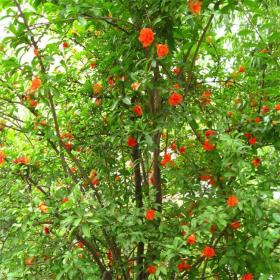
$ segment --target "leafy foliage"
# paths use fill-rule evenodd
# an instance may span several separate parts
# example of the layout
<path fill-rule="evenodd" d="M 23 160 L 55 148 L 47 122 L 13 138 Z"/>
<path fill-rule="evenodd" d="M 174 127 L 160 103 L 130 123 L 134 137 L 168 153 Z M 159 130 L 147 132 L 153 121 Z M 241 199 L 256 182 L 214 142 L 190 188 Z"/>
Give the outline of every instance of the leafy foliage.
<path fill-rule="evenodd" d="M 0 0 L 1 26 L 5 27 L 0 37 L 0 144 L 0 274 L 3 279 L 194 279 L 280 279 L 280 227 L 279 178 L 280 156 L 279 39 L 279 0 L 229 0 L 205 1 L 132 0 L 128 1 L 82 0 Z"/>

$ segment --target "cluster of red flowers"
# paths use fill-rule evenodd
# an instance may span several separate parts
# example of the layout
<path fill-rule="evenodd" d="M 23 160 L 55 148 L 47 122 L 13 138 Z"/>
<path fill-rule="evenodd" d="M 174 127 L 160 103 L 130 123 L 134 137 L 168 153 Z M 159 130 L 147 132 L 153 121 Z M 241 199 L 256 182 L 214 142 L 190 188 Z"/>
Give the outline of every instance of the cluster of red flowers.
<path fill-rule="evenodd" d="M 256 144 L 257 140 L 255 137 L 253 137 L 251 133 L 247 132 L 244 134 L 246 138 L 247 138 L 250 145 L 252 145 Z"/>
<path fill-rule="evenodd" d="M 144 48 L 146 48 L 150 46 L 153 43 L 154 39 L 154 33 L 152 29 L 150 28 L 145 28 L 141 29 L 138 39 L 142 44 Z M 167 44 L 156 44 L 156 46 L 158 58 L 162 58 L 166 56 L 169 52 L 169 49 Z"/>
<path fill-rule="evenodd" d="M 172 163 L 171 156 L 170 154 L 164 154 L 163 159 L 161 161 L 161 165 L 165 167 L 167 167 L 165 166 L 169 163 Z"/>
<path fill-rule="evenodd" d="M 17 158 L 13 161 L 15 164 L 27 165 L 29 161 L 27 157 L 19 157 Z"/>

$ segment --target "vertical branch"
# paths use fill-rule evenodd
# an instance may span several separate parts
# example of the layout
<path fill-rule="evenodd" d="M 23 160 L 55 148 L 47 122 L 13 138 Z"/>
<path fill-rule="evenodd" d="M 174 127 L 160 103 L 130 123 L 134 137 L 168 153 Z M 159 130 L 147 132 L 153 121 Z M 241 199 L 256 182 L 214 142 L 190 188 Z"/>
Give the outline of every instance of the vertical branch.
<path fill-rule="evenodd" d="M 153 168 L 154 184 L 156 191 L 156 199 L 155 199 L 157 211 L 161 212 L 162 210 L 162 199 L 161 178 L 161 174 L 159 158 L 160 154 L 160 143 L 161 131 L 156 131 L 153 137 L 154 146 L 153 157 Z M 151 91 L 150 96 L 150 100 L 151 104 L 152 112 L 156 118 L 160 110 L 160 106 L 161 100 L 158 89 L 154 88 L 155 89 Z M 156 85 L 156 83 L 160 77 L 158 65 L 157 65 L 154 71 L 154 82 Z M 154 126 L 156 129 L 157 124 L 155 120 L 154 122 Z"/>
<path fill-rule="evenodd" d="M 132 153 L 133 167 L 134 171 L 135 189 L 135 194 L 136 206 L 141 209 L 143 206 L 142 184 L 142 179 L 140 165 L 140 152 L 139 145 L 138 145 L 134 147 L 133 148 Z M 144 244 L 143 242 L 139 242 L 137 246 L 137 258 L 136 256 L 137 265 L 139 268 L 140 272 L 136 280 L 140 280 L 144 279 L 143 263 L 144 261 L 143 255 L 144 253 Z"/>
<path fill-rule="evenodd" d="M 155 146 L 153 154 L 153 171 L 154 181 L 154 185 L 156 189 L 156 208 L 160 213 L 162 210 L 162 197 L 161 178 L 161 174 L 159 158 L 160 154 L 160 141 L 161 133 L 159 132 L 158 131 L 154 137 L 154 142 Z"/>
<path fill-rule="evenodd" d="M 142 194 L 142 179 L 140 167 L 140 152 L 139 145 L 133 147 L 132 153 L 133 167 L 134 171 L 135 189 L 135 195 L 136 205 L 138 208 L 142 208 L 143 207 Z"/>

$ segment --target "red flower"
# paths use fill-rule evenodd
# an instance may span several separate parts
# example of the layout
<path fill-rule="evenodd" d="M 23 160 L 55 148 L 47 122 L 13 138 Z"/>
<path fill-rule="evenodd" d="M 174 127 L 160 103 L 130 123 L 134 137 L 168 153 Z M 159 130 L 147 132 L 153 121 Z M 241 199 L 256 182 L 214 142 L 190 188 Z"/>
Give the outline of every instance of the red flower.
<path fill-rule="evenodd" d="M 174 85 L 173 83 L 173 87 L 178 90 L 182 87 L 177 83 L 175 83 Z"/>
<path fill-rule="evenodd" d="M 139 117 L 141 117 L 143 113 L 142 111 L 142 107 L 140 105 L 136 105 L 135 107 L 134 105 L 133 112 Z"/>
<path fill-rule="evenodd" d="M 216 182 L 213 176 L 209 175 L 201 175 L 200 177 L 200 181 L 204 181 L 209 182 L 210 185 L 214 186 L 216 183 Z"/>
<path fill-rule="evenodd" d="M 247 132 L 244 134 L 247 139 L 248 137 L 248 139 L 252 137 L 251 133 Z"/>
<path fill-rule="evenodd" d="M 215 256 L 216 254 L 214 248 L 209 246 L 206 246 L 203 251 L 203 256 L 207 258 L 211 258 Z"/>
<path fill-rule="evenodd" d="M 186 150 L 187 149 L 183 146 L 179 148 L 179 153 L 181 154 L 185 154 Z"/>
<path fill-rule="evenodd" d="M 97 175 L 96 171 L 94 169 L 92 170 L 91 170 L 89 178 L 92 185 L 95 186 L 99 185 L 100 182 Z"/>
<path fill-rule="evenodd" d="M 257 117 L 254 119 L 255 123 L 260 123 L 261 122 L 261 118 L 259 117 Z"/>
<path fill-rule="evenodd" d="M 115 82 L 112 76 L 111 75 L 108 79 L 108 83 L 111 87 L 112 86 L 116 83 Z"/>
<path fill-rule="evenodd" d="M 233 207 L 237 205 L 239 201 L 237 197 L 235 196 L 229 196 L 227 200 L 227 203 L 228 207 Z"/>
<path fill-rule="evenodd" d="M 83 242 L 77 242 L 75 245 L 80 248 L 83 248 L 84 246 Z"/>
<path fill-rule="evenodd" d="M 99 83 L 95 83 L 93 86 L 93 91 L 95 95 L 96 95 L 102 92 L 103 88 L 103 86 Z"/>
<path fill-rule="evenodd" d="M 66 203 L 70 200 L 66 197 L 65 197 L 62 199 L 62 203 Z"/>
<path fill-rule="evenodd" d="M 192 245 L 192 244 L 196 243 L 196 238 L 195 234 L 191 234 L 187 239 L 187 242 Z"/>
<path fill-rule="evenodd" d="M 39 56 L 39 51 L 36 47 L 34 50 L 34 54 L 35 56 Z"/>
<path fill-rule="evenodd" d="M 90 63 L 90 68 L 93 69 L 95 68 L 97 63 L 95 62 L 97 61 L 92 61 L 94 62 Z"/>
<path fill-rule="evenodd" d="M 280 109 L 280 104 L 276 104 L 275 106 L 275 110 L 279 111 Z"/>
<path fill-rule="evenodd" d="M 238 70 L 240 73 L 244 73 L 246 69 L 245 68 L 244 66 L 240 66 Z"/>
<path fill-rule="evenodd" d="M 201 5 L 200 1 L 196 0 L 189 0 L 189 5 L 188 3 L 189 9 L 192 12 L 190 13 L 196 14 L 200 14 L 201 10 Z"/>
<path fill-rule="evenodd" d="M 16 159 L 13 161 L 16 165 L 17 164 L 27 165 L 29 161 L 27 157 L 20 157 Z"/>
<path fill-rule="evenodd" d="M 130 147 L 134 147 L 138 144 L 136 139 L 132 136 L 129 136 L 127 141 L 127 145 Z"/>
<path fill-rule="evenodd" d="M 201 100 L 204 105 L 212 103 L 211 102 L 211 97 L 212 93 L 209 91 L 204 91 L 201 96 Z"/>
<path fill-rule="evenodd" d="M 180 68 L 176 66 L 177 67 L 173 67 L 175 68 L 171 71 L 176 75 L 179 75 L 181 73 L 181 69 Z"/>
<path fill-rule="evenodd" d="M 216 230 L 216 225 L 214 224 L 212 224 L 209 230 L 211 234 L 212 233 L 213 234 Z"/>
<path fill-rule="evenodd" d="M 205 140 L 203 143 L 203 149 L 206 151 L 210 151 L 215 150 L 216 146 L 215 148 L 215 144 L 214 146 L 209 140 Z"/>
<path fill-rule="evenodd" d="M 248 138 L 250 139 L 248 140 L 250 145 L 252 145 L 256 144 L 257 140 L 255 137 L 250 137 L 252 138 Z"/>
<path fill-rule="evenodd" d="M 177 147 L 175 143 L 171 143 L 170 146 L 170 148 L 174 151 L 176 151 Z"/>
<path fill-rule="evenodd" d="M 113 254 L 112 250 L 109 250 L 107 253 L 107 257 L 110 263 L 113 261 Z"/>
<path fill-rule="evenodd" d="M 131 89 L 135 91 L 139 88 L 140 84 L 141 83 L 135 82 L 131 84 Z"/>
<path fill-rule="evenodd" d="M 158 58 L 161 58 L 166 56 L 169 52 L 169 50 L 168 45 L 164 44 L 158 44 L 156 45 Z"/>
<path fill-rule="evenodd" d="M 150 265 L 147 269 L 147 273 L 150 274 L 155 274 L 156 272 L 156 267 L 152 265 Z"/>
<path fill-rule="evenodd" d="M 76 173 L 77 169 L 74 167 L 70 167 L 70 171 L 72 174 Z"/>
<path fill-rule="evenodd" d="M 4 164 L 3 163 L 6 157 L 5 153 L 2 151 L 0 151 L 0 164 Z"/>
<path fill-rule="evenodd" d="M 33 99 L 29 100 L 29 102 L 30 106 L 34 108 L 38 105 L 38 101 L 37 101 Z"/>
<path fill-rule="evenodd" d="M 171 162 L 172 160 L 171 159 L 171 155 L 169 154 L 164 154 L 164 156 L 161 162 L 162 167 L 163 166 L 166 166 L 166 164 Z"/>
<path fill-rule="evenodd" d="M 233 230 L 237 230 L 240 226 L 240 221 L 236 220 L 234 221 L 230 224 L 230 226 Z"/>
<path fill-rule="evenodd" d="M 261 109 L 263 114 L 267 114 L 270 110 L 269 106 L 266 105 L 261 108 L 263 109 Z"/>
<path fill-rule="evenodd" d="M 183 96 L 180 94 L 173 92 L 175 93 L 172 93 L 169 97 L 169 105 L 171 106 L 175 106 L 181 104 L 183 101 Z"/>
<path fill-rule="evenodd" d="M 205 135 L 208 139 L 211 135 L 212 136 L 216 134 L 216 131 L 212 130 L 208 130 L 206 132 L 205 130 Z"/>
<path fill-rule="evenodd" d="M 44 232 L 47 236 L 48 235 L 50 234 L 50 230 L 49 227 L 45 226 L 44 228 Z"/>
<path fill-rule="evenodd" d="M 186 263 L 186 260 L 182 260 L 181 263 L 178 264 L 177 267 L 180 272 L 184 270 L 185 270 L 189 271 L 190 269 L 190 265 Z"/>
<path fill-rule="evenodd" d="M 31 90 L 34 91 L 35 91 L 41 87 L 41 81 L 38 76 L 35 76 L 33 80 L 32 81 Z"/>
<path fill-rule="evenodd" d="M 253 280 L 253 275 L 250 273 L 246 274 L 242 275 L 242 276 L 241 280 Z"/>
<path fill-rule="evenodd" d="M 63 42 L 63 48 L 68 48 L 69 46 L 70 45 L 66 42 Z"/>
<path fill-rule="evenodd" d="M 65 148 L 70 151 L 72 148 L 72 144 L 69 142 L 65 142 L 67 143 L 64 143 Z"/>
<path fill-rule="evenodd" d="M 140 34 L 138 38 L 139 40 L 145 48 L 151 45 L 154 40 L 154 33 L 152 29 L 148 28 L 143 28 L 142 30 L 141 28 Z"/>
<path fill-rule="evenodd" d="M 62 133 L 60 136 L 61 139 L 65 139 L 72 140 L 74 139 L 74 137 L 71 133 L 67 132 L 66 133 Z"/>
<path fill-rule="evenodd" d="M 252 164 L 256 167 L 260 166 L 261 162 L 261 159 L 257 157 L 254 157 L 252 161 Z"/>
<path fill-rule="evenodd" d="M 229 111 L 228 113 L 227 111 L 227 116 L 230 117 L 234 116 L 233 115 L 233 112 Z"/>
<path fill-rule="evenodd" d="M 150 221 L 155 219 L 155 215 L 156 211 L 154 210 L 146 210 L 146 215 L 145 216 L 147 220 L 151 220 Z"/>

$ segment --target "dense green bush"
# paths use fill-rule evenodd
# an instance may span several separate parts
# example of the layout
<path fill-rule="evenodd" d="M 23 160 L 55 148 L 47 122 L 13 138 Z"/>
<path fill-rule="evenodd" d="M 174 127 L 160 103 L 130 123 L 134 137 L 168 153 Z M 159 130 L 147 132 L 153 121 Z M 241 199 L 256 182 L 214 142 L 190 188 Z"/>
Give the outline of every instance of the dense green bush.
<path fill-rule="evenodd" d="M 279 1 L 273 0 L 189 0 L 33 0 L 1 0 L 0 93 L 0 279 L 135 279 L 139 280 L 152 279 L 280 279 L 280 204 L 279 200 L 280 170 L 280 124 L 279 65 L 280 42 Z"/>

